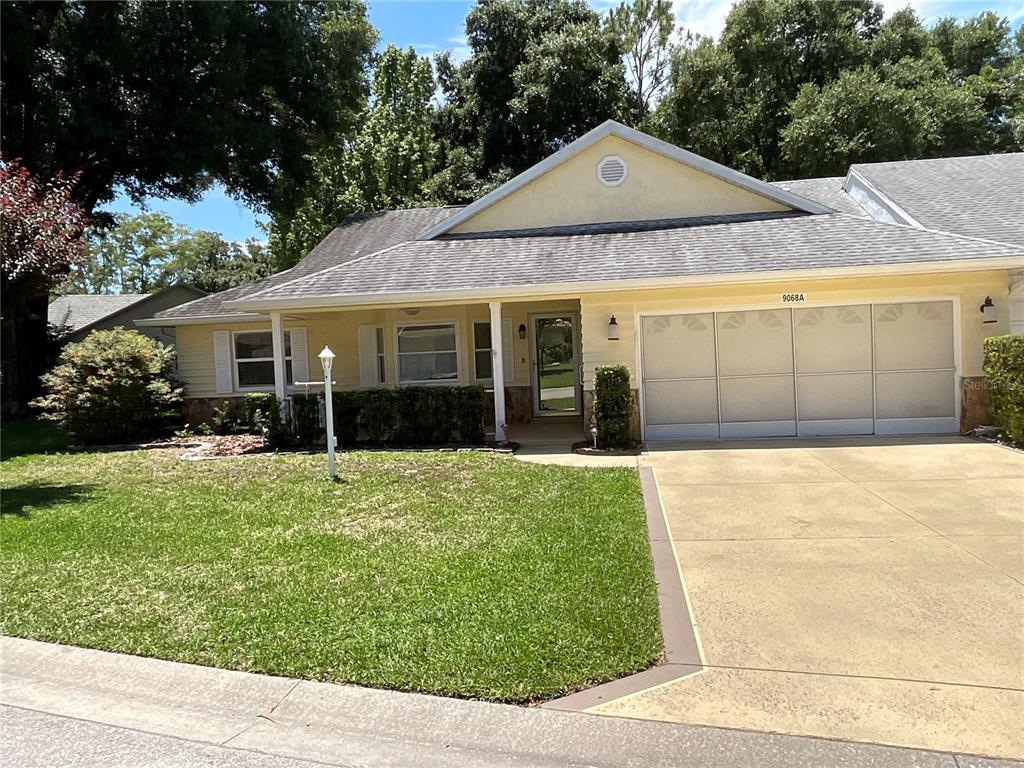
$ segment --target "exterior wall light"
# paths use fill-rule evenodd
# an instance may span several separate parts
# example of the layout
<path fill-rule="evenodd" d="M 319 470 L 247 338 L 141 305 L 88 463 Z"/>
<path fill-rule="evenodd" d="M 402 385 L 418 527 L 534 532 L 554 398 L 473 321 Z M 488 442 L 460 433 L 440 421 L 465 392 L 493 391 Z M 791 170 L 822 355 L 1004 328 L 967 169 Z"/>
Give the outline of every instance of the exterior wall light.
<path fill-rule="evenodd" d="M 608 340 L 618 340 L 620 339 L 618 324 L 615 316 L 612 315 L 608 323 Z"/>
<path fill-rule="evenodd" d="M 335 355 L 329 347 L 325 346 L 318 356 L 322 366 L 324 374 L 325 413 L 328 455 L 328 468 L 329 478 L 333 481 L 337 479 L 336 468 L 336 440 L 334 432 L 331 371 Z"/>
<path fill-rule="evenodd" d="M 980 306 L 980 310 L 983 316 L 983 324 L 996 323 L 998 320 L 996 312 L 996 308 L 990 296 L 986 296 L 984 303 Z"/>
<path fill-rule="evenodd" d="M 526 339 L 527 330 L 526 325 L 521 323 L 518 327 L 518 334 L 520 339 Z"/>

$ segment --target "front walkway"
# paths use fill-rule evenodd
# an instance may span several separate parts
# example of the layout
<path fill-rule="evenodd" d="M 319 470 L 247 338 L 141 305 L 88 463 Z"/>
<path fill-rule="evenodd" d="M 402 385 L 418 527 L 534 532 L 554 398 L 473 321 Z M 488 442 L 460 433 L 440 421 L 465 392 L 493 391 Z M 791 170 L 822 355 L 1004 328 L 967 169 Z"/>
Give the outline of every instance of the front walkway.
<path fill-rule="evenodd" d="M 703 670 L 591 708 L 589 712 L 680 723 L 701 724 L 1018 758 L 1024 757 L 1024 490 L 1024 454 L 996 445 L 958 438 L 771 440 L 654 449 L 639 461 L 654 470 L 703 653 Z"/>
<path fill-rule="evenodd" d="M 799 766 L 884 766 L 898 768 L 996 768 L 994 763 L 962 756 L 803 738 L 604 717 L 366 689 L 236 672 L 0 637 L 0 750 L 6 764 L 29 768 L 58 765 L 112 768 L 145 766 L 245 766 L 253 768 L 299 768 L 304 765 L 381 766 L 560 767 L 584 765 L 692 768 L 769 768 Z"/>

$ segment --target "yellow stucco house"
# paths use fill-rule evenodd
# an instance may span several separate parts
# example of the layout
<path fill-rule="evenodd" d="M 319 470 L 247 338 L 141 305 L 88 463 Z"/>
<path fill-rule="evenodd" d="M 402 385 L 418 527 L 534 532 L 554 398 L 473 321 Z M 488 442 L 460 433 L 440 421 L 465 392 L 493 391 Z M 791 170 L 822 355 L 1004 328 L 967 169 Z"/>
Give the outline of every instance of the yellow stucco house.
<path fill-rule="evenodd" d="M 846 177 L 775 183 L 762 182 L 610 120 L 469 206 L 390 211 L 350 217 L 294 268 L 266 279 L 169 309 L 138 324 L 176 327 L 179 369 L 195 421 L 222 399 L 264 389 L 284 398 L 322 376 L 316 354 L 326 345 L 336 353 L 333 377 L 340 389 L 477 383 L 501 393 L 486 416 L 499 440 L 554 417 L 581 435 L 588 420 L 596 366 L 624 362 L 632 371 L 640 436 L 647 441 L 761 436 L 948 433 L 971 427 L 984 417 L 983 338 L 1024 328 L 1024 153 L 853 166 Z"/>

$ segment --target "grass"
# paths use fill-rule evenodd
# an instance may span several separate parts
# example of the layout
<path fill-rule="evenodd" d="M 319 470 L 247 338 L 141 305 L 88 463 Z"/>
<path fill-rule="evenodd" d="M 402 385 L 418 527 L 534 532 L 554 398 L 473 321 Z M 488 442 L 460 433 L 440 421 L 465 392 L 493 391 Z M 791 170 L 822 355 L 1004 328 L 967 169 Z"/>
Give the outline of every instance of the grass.
<path fill-rule="evenodd" d="M 541 373 L 541 383 L 542 389 L 547 388 L 551 388 L 573 386 L 575 382 L 575 371 L 571 361 L 546 366 Z"/>
<path fill-rule="evenodd" d="M 48 453 L 63 450 L 70 445 L 72 439 L 53 422 L 40 420 L 26 419 L 16 420 L 4 419 L 0 428 L 0 460 L 6 460 L 13 457 L 32 453 Z"/>
<path fill-rule="evenodd" d="M 203 462 L 180 461 L 173 450 L 19 456 L 0 466 L 3 517 L 0 521 L 0 633 L 219 667 L 388 688 L 516 702 L 552 697 L 648 667 L 662 652 L 656 597 L 637 476 L 629 469 L 577 469 L 526 464 L 506 456 L 477 453 L 356 452 L 339 454 L 339 471 L 349 482 L 335 485 L 324 479 L 324 456 L 292 455 L 246 457 Z"/>

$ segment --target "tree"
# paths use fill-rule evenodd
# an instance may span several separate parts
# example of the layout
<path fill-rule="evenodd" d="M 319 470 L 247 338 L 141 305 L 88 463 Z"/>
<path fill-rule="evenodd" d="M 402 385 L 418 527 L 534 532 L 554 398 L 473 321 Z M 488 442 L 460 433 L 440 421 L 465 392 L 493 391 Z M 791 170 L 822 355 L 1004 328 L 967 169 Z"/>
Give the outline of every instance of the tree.
<path fill-rule="evenodd" d="M 350 213 L 421 205 L 425 202 L 424 186 L 433 174 L 438 148 L 433 132 L 432 98 L 436 89 L 429 59 L 417 56 L 411 47 L 404 51 L 389 44 L 374 65 L 372 104 L 361 119 L 361 125 L 354 139 L 323 150 L 311 157 L 312 179 L 302 190 L 302 202 L 293 216 L 274 216 L 271 226 L 271 246 L 277 266 L 289 267 L 303 257 Z"/>
<path fill-rule="evenodd" d="M 670 48 L 669 43 L 675 24 L 671 0 L 632 0 L 631 4 L 623 3 L 608 13 L 608 24 L 619 43 L 624 55 L 637 116 L 641 118 L 650 113 L 652 102 L 657 100 L 665 84 L 670 62 Z"/>
<path fill-rule="evenodd" d="M 5 410 L 18 409 L 39 389 L 35 375 L 46 363 L 47 292 L 66 281 L 74 268 L 86 258 L 81 236 L 88 221 L 85 210 L 73 200 L 77 176 L 68 177 L 59 173 L 47 182 L 40 181 L 17 161 L 0 163 L 0 291 L 3 297 L 3 401 Z"/>
<path fill-rule="evenodd" d="M 147 293 L 178 283 L 188 283 L 209 292 L 221 291 L 271 274 L 270 256 L 264 246 L 256 240 L 250 240 L 244 245 L 226 242 L 218 233 L 193 230 L 175 223 L 164 213 L 146 212 L 137 215 L 121 217 L 116 226 L 90 230 L 86 239 L 87 258 L 73 274 L 67 286 L 70 290 L 83 293 Z"/>

